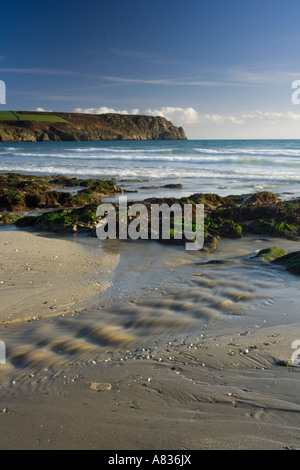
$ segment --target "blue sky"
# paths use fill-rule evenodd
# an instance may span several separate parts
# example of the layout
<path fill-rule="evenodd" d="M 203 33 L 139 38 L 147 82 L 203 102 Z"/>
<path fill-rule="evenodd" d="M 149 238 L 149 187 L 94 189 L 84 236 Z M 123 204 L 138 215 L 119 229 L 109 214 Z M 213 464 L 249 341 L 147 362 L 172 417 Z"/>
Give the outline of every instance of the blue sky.
<path fill-rule="evenodd" d="M 37 109 L 99 113 L 109 111 L 161 115 L 184 127 L 189 138 L 300 138 L 300 106 L 292 103 L 292 82 L 300 79 L 300 2 L 296 0 L 185 0 L 120 0 L 108 1 L 48 0 L 1 0 L 0 39 L 0 79 L 7 83 L 6 105 L 0 105 L 0 110 L 33 110 Z"/>

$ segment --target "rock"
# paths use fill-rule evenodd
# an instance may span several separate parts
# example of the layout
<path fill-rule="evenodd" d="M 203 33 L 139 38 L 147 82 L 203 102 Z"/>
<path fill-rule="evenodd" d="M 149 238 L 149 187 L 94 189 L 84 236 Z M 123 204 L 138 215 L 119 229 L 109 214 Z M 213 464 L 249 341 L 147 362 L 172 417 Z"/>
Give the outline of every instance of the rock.
<path fill-rule="evenodd" d="M 223 197 L 215 194 L 203 193 L 199 193 L 197 194 L 191 195 L 188 199 L 193 202 L 197 204 L 204 204 L 206 210 L 214 210 L 218 208 L 223 206 L 226 207 L 234 205 L 235 207 L 235 203 L 233 203 L 230 197 Z"/>
<path fill-rule="evenodd" d="M 163 186 L 162 187 L 162 188 L 173 189 L 181 189 L 183 188 L 182 184 L 178 183 L 174 183 L 170 184 L 167 184 Z"/>
<path fill-rule="evenodd" d="M 300 275 L 300 251 L 296 252 L 293 252 L 281 257 L 280 257 L 273 261 L 273 264 L 280 265 L 284 266 L 290 272 L 294 274 Z"/>
<path fill-rule="evenodd" d="M 212 260 L 205 262 L 201 262 L 197 264 L 202 266 L 209 265 L 223 265 L 230 264 L 231 260 L 227 260 L 219 259 L 217 260 Z"/>
<path fill-rule="evenodd" d="M 111 384 L 107 383 L 93 383 L 90 385 L 90 389 L 97 392 L 102 391 L 110 391 L 112 387 Z"/>
<path fill-rule="evenodd" d="M 81 207 L 92 203 L 99 204 L 101 201 L 100 196 L 106 196 L 123 192 L 116 184 L 115 180 L 96 180 L 98 179 L 86 180 L 66 177 L 64 176 L 55 178 L 47 177 L 41 177 L 30 175 L 21 175 L 13 173 L 11 174 L 0 174 L 0 211 L 24 211 L 27 209 L 52 208 L 60 208 Z M 86 188 L 79 190 L 75 195 L 65 191 L 58 191 L 53 188 L 65 188 L 79 186 Z"/>
<path fill-rule="evenodd" d="M 218 249 L 220 240 L 220 236 L 208 236 L 205 240 L 204 247 L 201 249 L 205 252 L 210 252 L 214 251 Z"/>
<path fill-rule="evenodd" d="M 271 204 L 279 202 L 279 198 L 274 194 L 270 192 L 260 192 L 256 193 L 248 198 L 247 203 L 249 205 L 262 205 Z"/>
<path fill-rule="evenodd" d="M 153 189 L 181 189 L 183 188 L 182 184 L 178 183 L 174 184 L 168 184 L 161 186 L 144 186 L 140 187 L 140 189 L 144 189 L 148 190 Z"/>
<path fill-rule="evenodd" d="M 57 177 L 39 177 L 16 175 L 0 175 L 0 211 L 11 211 L 35 208 L 56 208 L 52 213 L 45 213 L 35 219 L 29 218 L 23 218 L 16 222 L 18 226 L 34 226 L 39 230 L 72 233 L 76 225 L 78 232 L 85 232 L 95 236 L 97 223 L 96 212 L 97 207 L 101 202 L 100 198 L 110 194 L 123 193 L 114 180 L 81 180 L 77 178 Z M 238 238 L 254 234 L 281 237 L 298 240 L 300 235 L 300 198 L 289 201 L 281 201 L 272 193 L 265 193 L 223 197 L 213 194 L 205 194 L 201 193 L 181 198 L 158 198 L 152 197 L 143 201 L 136 201 L 144 204 L 147 208 L 150 220 L 152 204 L 166 204 L 170 207 L 174 204 L 179 204 L 183 210 L 184 204 L 204 204 L 205 218 L 204 230 L 205 240 L 204 251 L 213 251 L 218 248 L 220 237 L 229 238 Z M 67 187 L 71 184 L 81 188 L 76 195 L 66 192 L 51 190 L 51 185 Z M 180 240 L 174 239 L 174 231 L 171 226 L 170 235 L 170 240 L 159 240 L 164 243 L 184 245 L 185 241 L 184 237 Z M 271 261 L 275 256 L 268 257 L 268 253 L 262 253 L 264 258 Z M 113 203 L 116 209 L 118 219 L 118 204 Z M 284 251 L 276 254 L 276 257 L 284 255 Z M 117 219 L 117 238 L 119 224 Z M 0 223 L 5 223 L 4 219 L 0 219 Z M 128 222 L 135 218 L 131 217 Z"/>
<path fill-rule="evenodd" d="M 7 225 L 14 224 L 20 217 L 19 215 L 7 214 L 0 216 L 0 225 Z"/>
<path fill-rule="evenodd" d="M 249 350 L 247 349 L 243 349 L 242 351 L 241 349 L 241 354 L 245 355 L 249 354 Z"/>
<path fill-rule="evenodd" d="M 287 360 L 278 360 L 276 361 L 276 365 L 282 367 L 289 367 L 293 366 L 293 360 L 291 359 Z"/>
<path fill-rule="evenodd" d="M 264 260 L 269 262 L 272 261 L 276 260 L 276 259 L 281 257 L 287 254 L 289 252 L 288 251 L 282 248 L 278 247 L 271 247 L 260 251 L 257 255 L 257 257 L 263 258 Z"/>

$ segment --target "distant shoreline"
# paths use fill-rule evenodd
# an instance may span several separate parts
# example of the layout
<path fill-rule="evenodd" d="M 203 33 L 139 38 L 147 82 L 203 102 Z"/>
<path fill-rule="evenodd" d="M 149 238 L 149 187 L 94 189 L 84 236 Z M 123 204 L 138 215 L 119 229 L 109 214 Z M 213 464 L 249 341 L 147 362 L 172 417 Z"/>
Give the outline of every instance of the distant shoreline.
<path fill-rule="evenodd" d="M 22 111 L 18 112 L 6 111 L 0 111 L 0 142 L 10 143 L 27 142 L 57 142 L 61 141 L 65 142 L 74 141 L 111 141 L 134 140 L 188 140 L 182 127 L 177 127 L 165 118 L 159 116 L 155 117 L 151 116 L 135 115 L 107 114 L 95 115 L 75 113 L 64 113 L 32 112 Z"/>

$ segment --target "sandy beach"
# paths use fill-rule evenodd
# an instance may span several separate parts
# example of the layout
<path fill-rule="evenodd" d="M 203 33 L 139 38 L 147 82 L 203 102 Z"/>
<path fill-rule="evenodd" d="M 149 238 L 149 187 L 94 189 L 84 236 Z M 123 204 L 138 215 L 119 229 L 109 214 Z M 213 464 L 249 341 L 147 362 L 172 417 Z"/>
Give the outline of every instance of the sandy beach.
<path fill-rule="evenodd" d="M 94 252 L 85 250 L 83 245 L 72 241 L 39 236 L 30 233 L 14 232 L 4 232 L 0 233 L 1 258 L 0 269 L 1 295 L 0 322 L 9 322 L 49 317 L 69 312 L 73 309 L 81 309 L 93 295 L 100 292 L 108 287 L 110 280 L 110 274 L 118 262 L 118 257 L 104 252 L 96 246 Z"/>
<path fill-rule="evenodd" d="M 237 241 L 223 241 L 215 253 L 189 253 L 180 247 L 161 245 L 154 242 L 139 243 L 112 241 L 104 243 L 90 237 L 61 239 L 20 231 L 2 231 L 0 235 L 1 257 L 1 318 L 0 339 L 6 343 L 8 363 L 0 366 L 0 407 L 1 449 L 104 449 L 108 450 L 261 449 L 299 448 L 299 367 L 281 367 L 278 361 L 288 361 L 293 354 L 292 343 L 300 338 L 298 322 L 298 278 L 278 268 L 252 258 L 255 251 L 274 244 L 277 240 L 246 239 Z M 293 241 L 281 240 L 281 246 L 293 249 Z"/>

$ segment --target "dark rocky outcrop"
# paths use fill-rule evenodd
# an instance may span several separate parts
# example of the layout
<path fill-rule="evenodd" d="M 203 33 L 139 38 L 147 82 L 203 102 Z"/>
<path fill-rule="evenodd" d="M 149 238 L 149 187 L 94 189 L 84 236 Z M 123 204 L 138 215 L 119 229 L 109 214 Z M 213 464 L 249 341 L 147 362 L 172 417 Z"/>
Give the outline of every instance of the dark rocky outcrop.
<path fill-rule="evenodd" d="M 300 251 L 296 251 L 298 252 L 293 252 L 286 255 L 278 258 L 273 261 L 273 264 L 278 265 L 284 266 L 286 269 L 292 273 L 300 275 Z"/>
<path fill-rule="evenodd" d="M 184 204 L 203 204 L 205 211 L 205 237 L 211 237 L 218 236 L 230 238 L 237 238 L 251 234 L 272 236 L 289 238 L 294 240 L 298 240 L 300 235 L 300 199 L 294 199 L 290 201 L 282 201 L 275 194 L 268 192 L 241 195 L 224 197 L 214 194 L 194 194 L 186 198 L 177 199 L 175 198 L 150 198 L 146 200 L 147 203 L 156 204 L 166 203 L 170 205 L 175 203 Z"/>
<path fill-rule="evenodd" d="M 123 192 L 116 184 L 114 180 L 95 180 L 91 179 L 87 180 L 62 176 L 54 177 L 23 175 L 11 173 L 12 174 L 0 174 L 0 212 L 18 212 L 33 209 L 66 208 L 79 207 L 95 203 L 100 203 L 102 197 Z M 64 189 L 74 187 L 80 188 L 73 194 Z M 8 223 L 9 217 L 5 213 L 6 217 L 0 219 L 0 223 Z"/>
<path fill-rule="evenodd" d="M 280 247 L 270 247 L 261 251 L 253 258 L 260 258 L 269 263 L 273 265 L 285 267 L 284 268 L 288 271 L 296 275 L 300 275 L 300 251 L 294 252 L 290 252 L 290 253 L 286 250 Z"/>
<path fill-rule="evenodd" d="M 107 114 L 97 115 L 82 114 L 76 113 L 50 113 L 30 112 L 30 115 L 45 116 L 58 116 L 67 122 L 44 122 L 31 120 L 3 121 L 0 122 L 0 142 L 23 142 L 27 141 L 31 142 L 54 141 L 90 141 L 113 140 L 185 140 L 186 136 L 184 130 L 180 127 L 175 126 L 165 118 L 159 117 L 136 115 Z M 21 112 L 17 115 L 26 117 L 26 112 Z"/>
<path fill-rule="evenodd" d="M 178 183 L 171 183 L 173 184 L 168 184 L 160 186 L 143 186 L 139 188 L 141 189 L 149 190 L 152 189 L 181 189 L 183 188 L 182 184 Z"/>
<path fill-rule="evenodd" d="M 71 231 L 80 230 L 94 233 L 98 220 L 95 216 L 97 205 L 101 202 L 101 198 L 109 195 L 124 192 L 117 185 L 114 180 L 81 179 L 62 176 L 40 177 L 14 174 L 1 174 L 0 179 L 0 224 L 14 223 L 23 227 L 28 225 L 47 231 Z M 204 251 L 212 251 L 217 250 L 220 238 L 239 238 L 249 235 L 260 235 L 287 238 L 300 241 L 300 199 L 295 199 L 288 201 L 282 201 L 274 193 L 261 193 L 222 197 L 218 195 L 201 193 L 178 199 L 174 197 L 170 198 L 150 198 L 141 202 L 148 209 L 148 220 L 150 221 L 152 204 L 180 205 L 183 213 L 183 205 L 190 204 L 193 208 L 194 225 L 195 225 L 196 204 L 203 204 L 205 211 L 204 233 L 205 239 Z M 32 209 L 47 209 L 47 212 L 37 217 L 22 217 L 17 220 L 16 213 Z M 174 229 L 178 230 L 171 215 L 170 234 L 171 240 L 159 240 L 165 243 L 185 244 L 185 239 L 177 240 Z M 285 254 L 282 250 L 274 247 L 259 255 L 269 261 Z M 119 204 L 115 203 L 117 218 Z M 70 187 L 76 188 L 75 192 L 68 191 Z M 291 269 L 298 270 L 294 263 Z M 50 214 L 48 209 L 55 209 Z M 133 219 L 129 216 L 128 223 Z"/>

